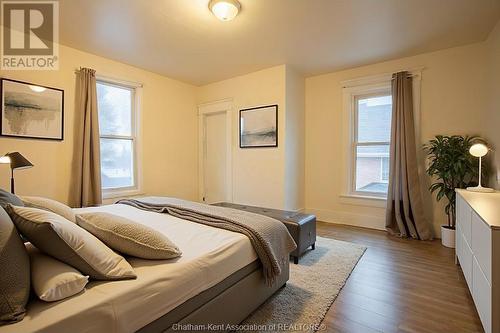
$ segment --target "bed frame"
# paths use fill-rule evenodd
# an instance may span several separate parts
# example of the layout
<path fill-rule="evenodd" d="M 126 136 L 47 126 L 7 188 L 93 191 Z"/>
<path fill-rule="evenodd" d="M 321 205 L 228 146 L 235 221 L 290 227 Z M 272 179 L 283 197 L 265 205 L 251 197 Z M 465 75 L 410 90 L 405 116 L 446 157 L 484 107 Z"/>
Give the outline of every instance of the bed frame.
<path fill-rule="evenodd" d="M 262 304 L 279 289 L 285 286 L 289 278 L 289 267 L 288 263 L 274 285 L 270 286 L 265 282 L 260 262 L 257 260 L 229 276 L 221 282 L 178 306 L 178 307 L 142 328 L 137 332 L 144 333 L 192 331 L 196 329 L 190 329 L 188 325 L 197 325 L 196 331 L 227 332 L 227 325 L 236 325 L 240 323 Z M 207 329 L 198 329 L 202 327 Z"/>

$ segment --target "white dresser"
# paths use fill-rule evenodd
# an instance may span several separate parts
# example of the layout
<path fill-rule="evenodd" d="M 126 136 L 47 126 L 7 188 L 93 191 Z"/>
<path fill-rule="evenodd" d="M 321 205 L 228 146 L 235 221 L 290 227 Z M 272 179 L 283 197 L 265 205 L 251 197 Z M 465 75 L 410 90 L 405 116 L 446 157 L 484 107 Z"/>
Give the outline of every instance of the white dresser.
<path fill-rule="evenodd" d="M 456 207 L 457 218 L 456 233 L 456 256 L 460 264 L 484 328 L 486 333 L 500 333 L 500 201 L 500 192 L 492 193 L 479 193 L 457 190 Z"/>

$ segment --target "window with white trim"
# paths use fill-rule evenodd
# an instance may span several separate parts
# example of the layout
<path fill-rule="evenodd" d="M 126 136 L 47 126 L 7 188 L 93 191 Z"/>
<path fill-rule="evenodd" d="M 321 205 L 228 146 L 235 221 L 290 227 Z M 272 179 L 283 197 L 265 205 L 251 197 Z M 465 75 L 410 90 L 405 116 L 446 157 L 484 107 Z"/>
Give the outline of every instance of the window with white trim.
<path fill-rule="evenodd" d="M 388 189 L 389 169 L 389 151 L 391 131 L 392 99 L 390 90 L 383 89 L 375 92 L 358 92 L 353 97 L 353 117 L 351 133 L 353 133 L 351 145 L 352 151 L 350 165 L 352 172 L 352 176 L 350 192 L 355 195 L 379 197 L 386 197 Z"/>
<path fill-rule="evenodd" d="M 343 160 L 342 167 L 342 191 L 340 196 L 343 202 L 376 207 L 385 207 L 384 201 L 387 197 L 389 177 L 390 152 L 389 151 L 392 120 L 392 95 L 391 91 L 392 73 L 386 73 L 377 75 L 346 80 L 341 82 L 342 86 L 343 105 L 342 114 L 342 156 Z M 422 68 L 416 68 L 409 71 L 413 78 L 413 105 L 416 141 L 420 143 L 420 100 Z"/>
<path fill-rule="evenodd" d="M 131 191 L 138 190 L 137 146 L 136 127 L 137 129 L 136 116 L 137 97 L 136 88 L 101 80 L 97 81 L 97 96 L 99 119 L 101 160 L 101 181 L 103 193 L 105 197 L 113 193 L 120 193 Z"/>

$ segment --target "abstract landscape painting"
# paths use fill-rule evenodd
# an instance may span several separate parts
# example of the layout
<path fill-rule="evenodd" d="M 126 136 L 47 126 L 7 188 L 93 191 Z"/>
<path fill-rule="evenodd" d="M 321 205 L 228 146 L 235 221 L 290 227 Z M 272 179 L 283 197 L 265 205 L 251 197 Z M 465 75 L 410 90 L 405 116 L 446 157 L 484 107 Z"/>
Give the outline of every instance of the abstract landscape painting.
<path fill-rule="evenodd" d="M 44 87 L 28 83 L 5 79 L 1 79 L 2 97 L 1 135 L 18 137 L 63 140 L 63 124 L 64 118 L 63 109 L 64 91 L 59 89 Z"/>
<path fill-rule="evenodd" d="M 266 106 L 240 110 L 240 147 L 243 148 L 270 147 L 277 147 L 277 127 L 277 117 L 278 105 L 272 105 L 270 106 Z"/>

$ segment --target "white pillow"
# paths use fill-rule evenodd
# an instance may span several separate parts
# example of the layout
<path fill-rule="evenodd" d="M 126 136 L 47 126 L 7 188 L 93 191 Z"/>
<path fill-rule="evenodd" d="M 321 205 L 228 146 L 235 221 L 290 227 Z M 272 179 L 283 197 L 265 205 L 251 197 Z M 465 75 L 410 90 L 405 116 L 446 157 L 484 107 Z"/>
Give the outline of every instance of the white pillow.
<path fill-rule="evenodd" d="M 68 265 L 42 253 L 31 244 L 26 244 L 30 259 L 31 275 L 31 280 L 33 289 L 38 297 L 42 300 L 48 302 L 58 301 L 69 297 L 79 293 L 85 289 L 85 286 L 88 282 L 89 276 L 84 275 L 74 268 Z"/>
<path fill-rule="evenodd" d="M 72 222 L 76 223 L 75 213 L 73 211 L 70 207 L 58 201 L 47 198 L 32 196 L 20 196 L 20 198 L 26 207 L 30 207 L 37 208 L 50 211 L 57 214 L 62 216 L 68 220 Z"/>

